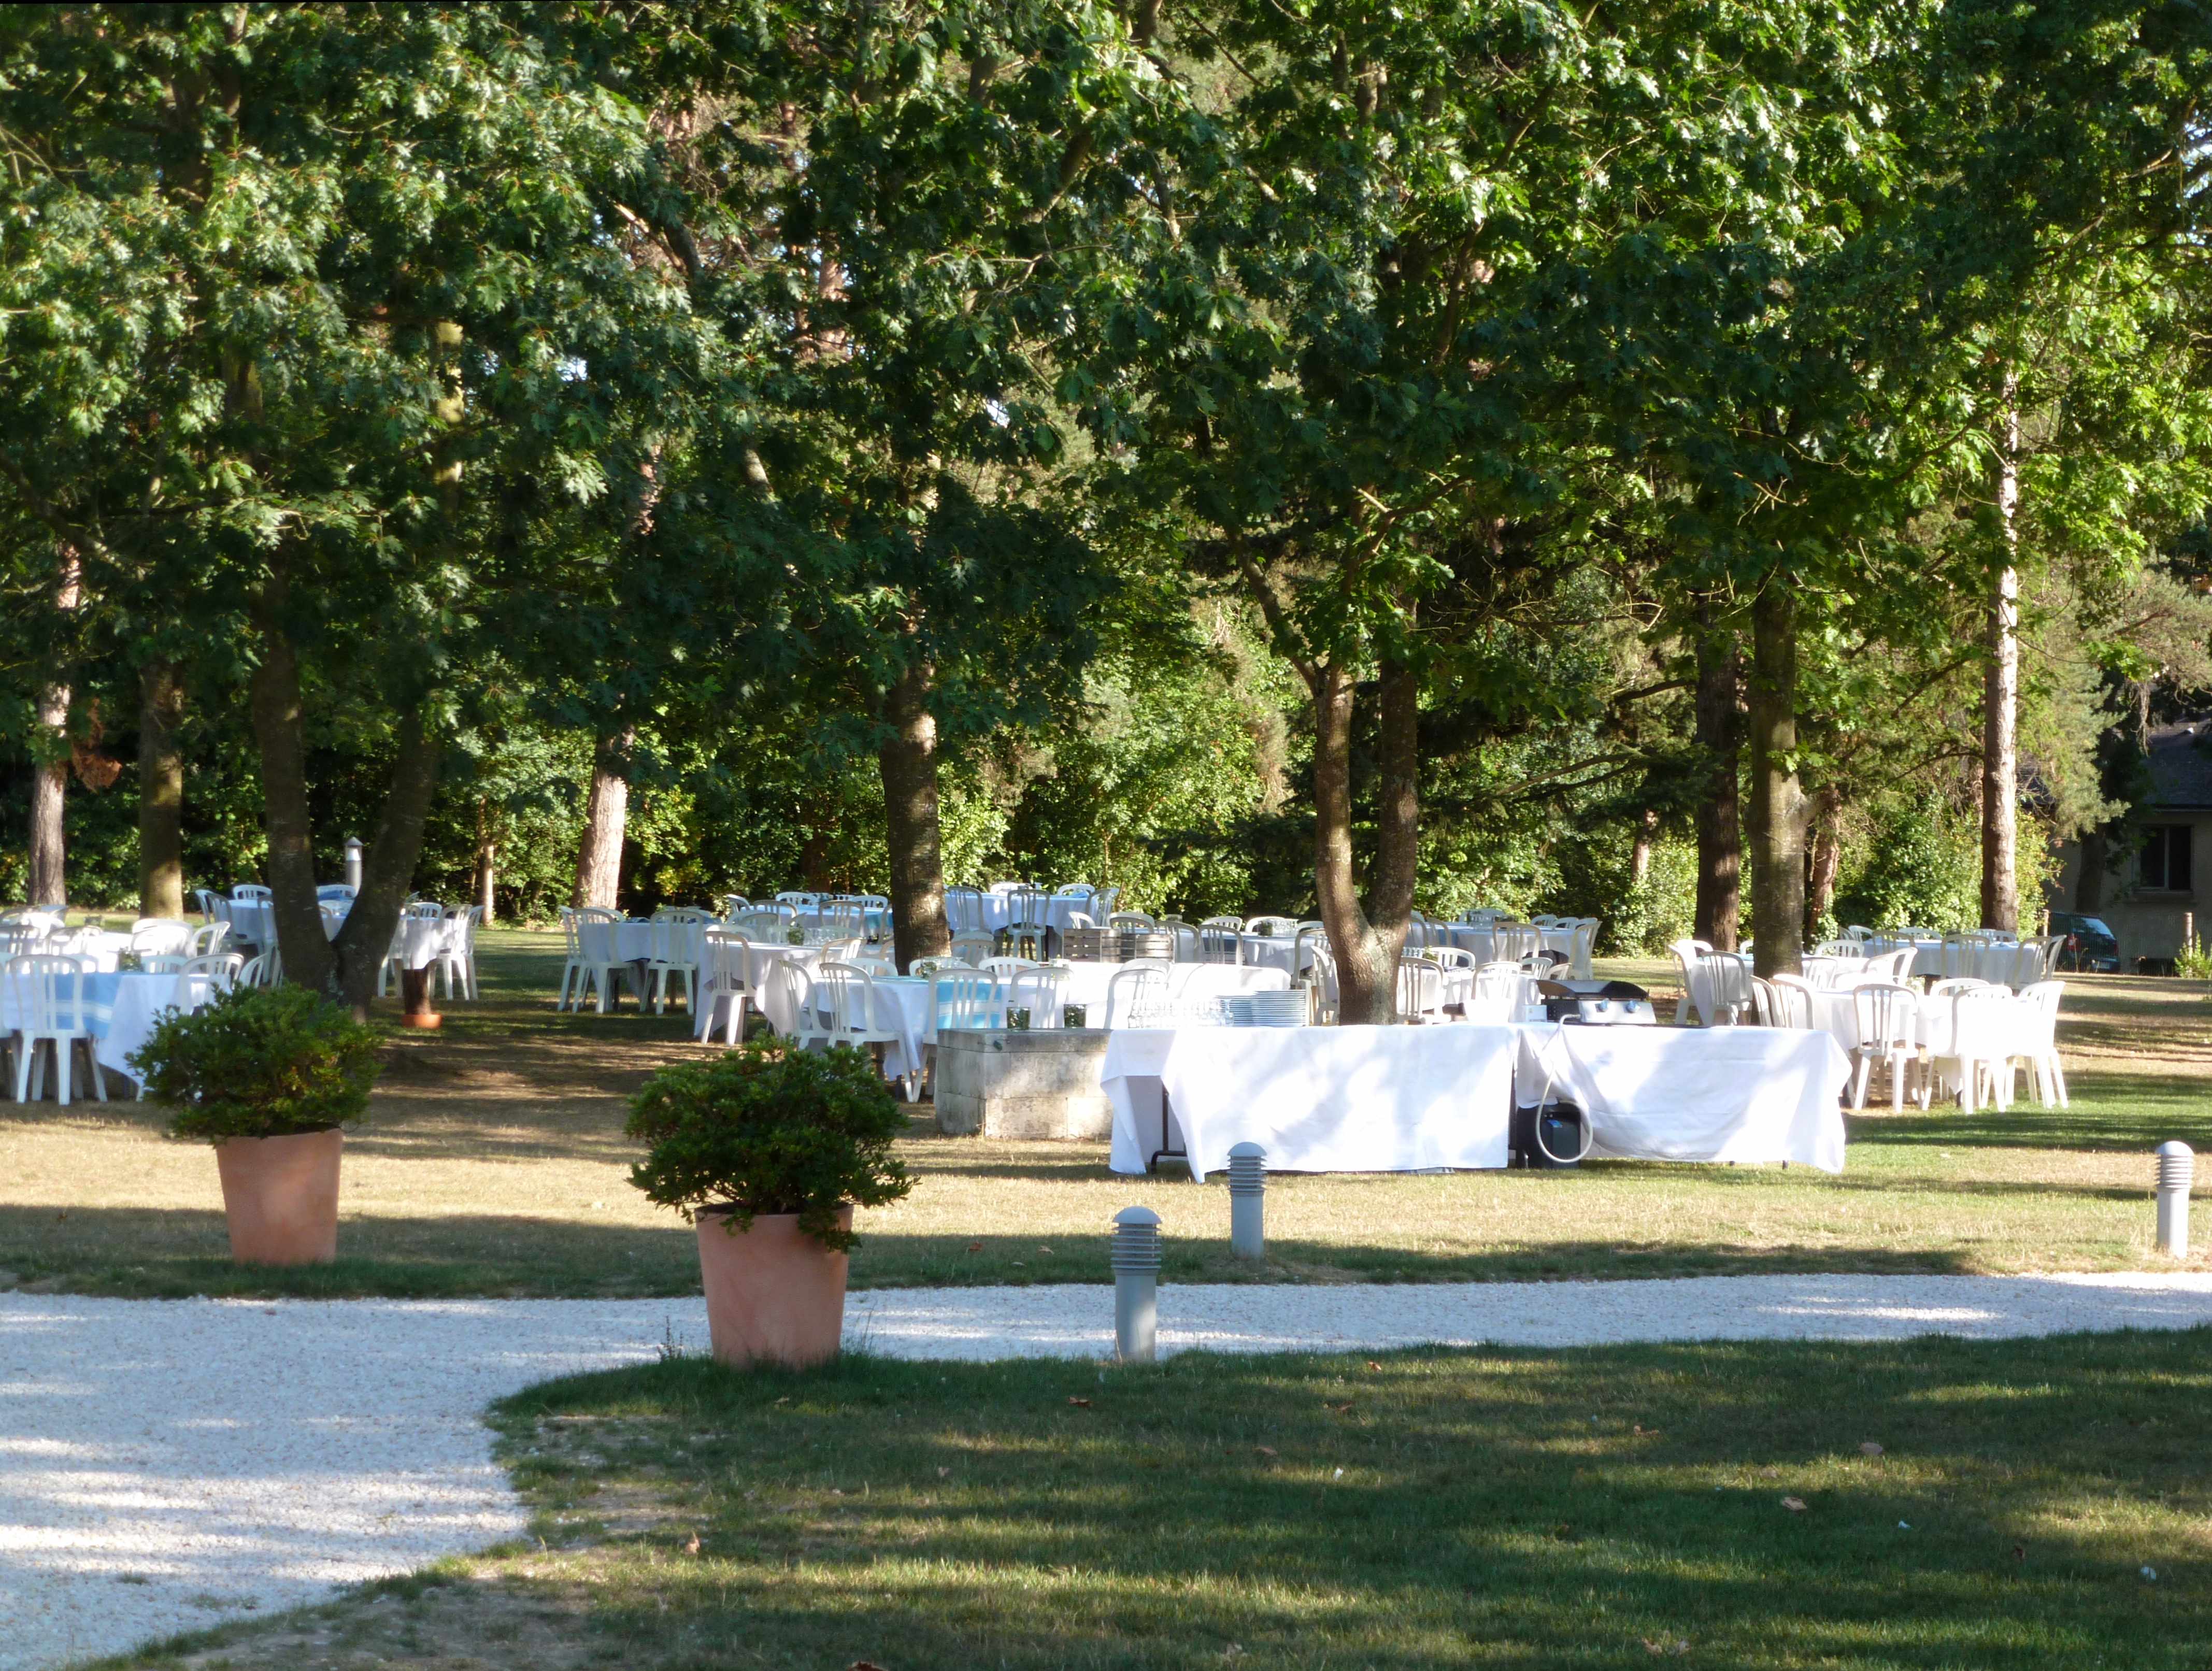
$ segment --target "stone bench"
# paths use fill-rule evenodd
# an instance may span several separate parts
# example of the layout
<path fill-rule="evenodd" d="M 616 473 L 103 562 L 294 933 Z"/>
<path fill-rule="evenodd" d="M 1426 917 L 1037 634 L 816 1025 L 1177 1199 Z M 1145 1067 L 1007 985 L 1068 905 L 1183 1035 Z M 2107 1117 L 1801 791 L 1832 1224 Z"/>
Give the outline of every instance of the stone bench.
<path fill-rule="evenodd" d="M 1111 1135 L 1111 1104 L 1102 1089 L 1101 1076 L 1109 1034 L 1106 1030 L 1089 1028 L 1019 1030 L 945 1030 L 936 1040 L 934 1103 L 939 1127 L 946 1133 L 1020 1139 L 1103 1139 Z"/>

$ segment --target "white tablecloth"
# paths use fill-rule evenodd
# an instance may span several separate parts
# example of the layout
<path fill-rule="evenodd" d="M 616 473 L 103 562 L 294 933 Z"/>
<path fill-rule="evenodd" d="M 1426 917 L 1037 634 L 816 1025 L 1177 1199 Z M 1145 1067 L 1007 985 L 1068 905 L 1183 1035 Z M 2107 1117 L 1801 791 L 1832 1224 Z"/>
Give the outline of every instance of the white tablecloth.
<path fill-rule="evenodd" d="M 1847 1054 L 1861 1042 L 1853 993 L 1846 989 L 1811 993 L 1813 1019 L 1816 1029 L 1831 1035 Z M 1917 1021 L 1913 1042 L 1922 1051 L 1942 1056 L 1952 1048 L 1954 1018 L 1954 994 L 1940 996 L 1922 996 L 1916 1004 Z M 2039 1018 L 2033 1005 L 1999 985 L 1991 988 L 2012 1032 L 2012 1054 L 2028 1054 L 2039 1032 Z"/>
<path fill-rule="evenodd" d="M 1110 1164 L 1116 1173 L 1141 1173 L 1148 1155 L 1161 1147 L 1163 1091 L 1171 1112 L 1194 1176 L 1224 1169 L 1230 1147 L 1247 1139 L 1264 1145 L 1269 1170 L 1289 1171 L 1390 1171 L 1503 1167 L 1506 1160 L 1516 1040 L 1512 1029 L 1475 1026 L 1195 1029 L 1120 1030 L 1109 1040 L 1102 1077 L 1115 1112 Z"/>
<path fill-rule="evenodd" d="M 137 1083 L 138 1076 L 128 1065 L 128 1057 L 143 1044 L 162 1012 L 177 1006 L 192 1011 L 211 1000 L 213 985 L 208 975 L 131 971 L 86 975 L 82 982 L 82 1008 L 80 1017 L 61 1017 L 65 1026 L 73 1019 L 95 1039 L 94 1055 L 102 1065 Z M 0 1033 L 12 1033 L 25 1025 L 22 1007 L 11 984 L 0 980 Z M 63 989 L 64 1002 L 70 991 L 65 976 Z"/>
<path fill-rule="evenodd" d="M 1844 1168 L 1845 1137 L 1838 1102 L 1850 1072 L 1847 1056 L 1828 1032 L 1736 1027 L 1699 1029 L 1618 1026 L 1545 1025 L 1522 1028 L 1518 1096 L 1531 1105 L 1544 1098 L 1575 1102 L 1591 1116 L 1594 1156 L 1624 1158 L 1762 1164 L 1787 1161 L 1839 1173 Z"/>
<path fill-rule="evenodd" d="M 99 1033 L 94 1053 L 100 1064 L 139 1084 L 139 1074 L 127 1065 L 129 1057 L 142 1047 L 162 1014 L 171 1008 L 194 1011 L 212 1000 L 213 983 L 205 974 L 184 975 L 126 973 L 118 976 L 105 1030 Z"/>

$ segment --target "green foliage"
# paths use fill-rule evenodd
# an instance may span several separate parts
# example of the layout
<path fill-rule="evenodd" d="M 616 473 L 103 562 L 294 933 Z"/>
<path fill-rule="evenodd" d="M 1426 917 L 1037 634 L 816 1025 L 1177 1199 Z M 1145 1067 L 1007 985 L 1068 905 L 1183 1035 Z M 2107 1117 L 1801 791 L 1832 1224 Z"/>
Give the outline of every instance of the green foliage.
<path fill-rule="evenodd" d="M 867 1052 L 838 1045 L 820 1054 L 755 1041 L 708 1062 L 676 1062 L 656 1071 L 633 1102 L 626 1131 L 651 1147 L 632 1170 L 631 1182 L 653 1201 L 692 1214 L 703 1208 L 727 1209 L 732 1232 L 749 1227 L 756 1214 L 797 1214 L 801 1230 L 833 1250 L 850 1248 L 858 1237 L 838 1228 L 835 1217 L 842 1205 L 878 1206 L 902 1199 L 913 1187 L 903 1165 L 891 1154 L 891 1144 L 906 1128 L 906 1120 Z"/>
<path fill-rule="evenodd" d="M 379 1071 L 380 1034 L 318 993 L 297 985 L 259 988 L 239 987 L 195 1012 L 169 1012 L 130 1060 L 143 1076 L 148 1096 L 172 1106 L 171 1134 L 216 1142 L 235 1137 L 270 1137 L 331 1129 L 362 1118 Z"/>
<path fill-rule="evenodd" d="M 1861 850 L 1857 867 L 1839 879 L 1833 913 L 1838 921 L 1880 928 L 1912 926 L 1942 930 L 1961 930 L 1976 926 L 1979 916 L 1978 836 L 1973 822 L 1939 798 L 1932 797 L 1895 811 L 1877 825 Z"/>

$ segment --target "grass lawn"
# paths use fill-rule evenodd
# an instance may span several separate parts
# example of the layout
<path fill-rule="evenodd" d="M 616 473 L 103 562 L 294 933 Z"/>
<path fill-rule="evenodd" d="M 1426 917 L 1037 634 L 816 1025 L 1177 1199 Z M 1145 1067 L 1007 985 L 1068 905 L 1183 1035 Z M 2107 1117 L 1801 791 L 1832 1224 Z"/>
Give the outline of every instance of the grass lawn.
<path fill-rule="evenodd" d="M 2168 1267 L 2151 1249 L 2151 1150 L 2170 1136 L 2212 1150 L 2212 1012 L 2197 989 L 2173 981 L 2086 976 L 2069 982 L 2060 1036 L 2076 1095 L 2065 1114 L 2018 1103 L 2008 1115 L 1873 1111 L 1851 1120 L 1849 1169 L 1838 1179 L 1796 1170 L 1598 1163 L 1574 1174 L 1277 1177 L 1269 1194 L 1270 1261 L 1257 1271 L 1227 1255 L 1227 1194 L 1181 1177 L 1126 1180 L 1108 1173 L 1104 1144 L 1008 1143 L 939 1137 L 924 1109 L 902 1151 L 919 1182 L 909 1201 L 861 1217 L 855 1285 L 1105 1280 L 1104 1231 L 1115 1210 L 1143 1200 L 1164 1215 L 1170 1280 L 1443 1280 L 1800 1271 L 1999 1272 Z M 696 1255 L 688 1228 L 630 1188 L 623 1101 L 653 1066 L 696 1051 L 681 1018 L 558 1016 L 550 1006 L 561 955 L 556 935 L 504 929 L 483 936 L 484 1001 L 452 1006 L 442 1033 L 395 1038 L 368 1124 L 348 1139 L 339 1263 L 312 1273 L 239 1272 L 228 1263 L 212 1155 L 204 1146 L 166 1141 L 151 1104 L 0 1105 L 0 1285 L 143 1296 L 212 1293 L 647 1296 L 696 1291 Z M 1619 964 L 1630 977 L 1668 985 L 1658 964 Z"/>
<path fill-rule="evenodd" d="M 2201 1671 L 2212 1658 L 2212 1480 L 2202 1464 L 2212 1340 L 2204 1333 L 1853 1346 L 1775 1344 L 1255 1359 L 1188 1355 L 1157 1367 L 915 1364 L 851 1358 L 817 1376 L 738 1375 L 695 1358 L 533 1388 L 494 1412 L 504 1455 L 538 1516 L 526 1542 L 277 1619 L 228 1626 L 113 1665 L 566 1671 L 566 1668 L 1185 1668 L 1631 1667 L 1661 1660 L 1744 1668 L 2086 1668 Z"/>

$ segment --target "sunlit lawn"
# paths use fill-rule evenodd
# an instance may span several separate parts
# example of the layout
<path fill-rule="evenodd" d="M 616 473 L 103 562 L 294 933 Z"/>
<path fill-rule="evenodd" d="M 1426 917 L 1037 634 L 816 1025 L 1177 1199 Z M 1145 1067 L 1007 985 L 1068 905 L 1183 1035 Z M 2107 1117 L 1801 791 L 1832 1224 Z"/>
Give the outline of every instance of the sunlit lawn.
<path fill-rule="evenodd" d="M 818 1376 L 742 1376 L 695 1359 L 537 1388 L 496 1412 L 505 1455 L 538 1517 L 524 1545 L 321 1607 L 120 1662 L 133 1666 L 526 1668 L 1092 1668 L 1632 1667 L 1662 1660 L 1740 1668 L 2087 1668 L 2201 1671 L 2212 1656 L 2212 1486 L 2203 1449 L 2212 1340 L 2201 1334 L 1850 1346 L 1772 1345 L 1285 1358 L 1177 1358 L 1161 1366 L 905 1364 L 852 1359 Z"/>
<path fill-rule="evenodd" d="M 1417 1280 L 1811 1270 L 1953 1272 L 2166 1267 L 2150 1247 L 2150 1151 L 2170 1136 L 2212 1150 L 2212 1006 L 2178 981 L 2092 976 L 2070 982 L 2061 1033 L 2076 1091 L 2072 1111 L 1870 1113 L 1852 1120 L 1848 1170 L 1838 1179 L 1795 1170 L 1607 1164 L 1565 1174 L 1277 1177 L 1268 1196 L 1271 1261 L 1257 1270 L 1228 1256 L 1226 1192 L 1181 1178 L 1115 1178 L 1100 1144 L 1010 1144 L 936 1136 L 925 1109 L 902 1152 L 919 1181 L 909 1201 L 862 1217 L 856 1285 L 1105 1279 L 1103 1233 L 1115 1210 L 1143 1200 L 1164 1215 L 1170 1280 Z M 653 1066 L 696 1052 L 681 1018 L 554 1014 L 557 937 L 501 930 L 485 935 L 483 1003 L 452 1005 L 443 1033 L 397 1039 L 368 1125 L 348 1140 L 340 1263 L 291 1276 L 235 1271 L 228 1262 L 212 1155 L 203 1146 L 167 1142 L 151 1104 L 0 1106 L 0 1282 L 116 1293 L 651 1295 L 696 1291 L 690 1232 L 629 1187 L 623 1101 Z M 1659 965 L 1624 969 L 1664 986 Z"/>

